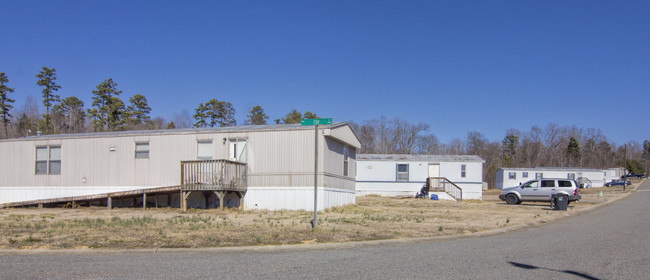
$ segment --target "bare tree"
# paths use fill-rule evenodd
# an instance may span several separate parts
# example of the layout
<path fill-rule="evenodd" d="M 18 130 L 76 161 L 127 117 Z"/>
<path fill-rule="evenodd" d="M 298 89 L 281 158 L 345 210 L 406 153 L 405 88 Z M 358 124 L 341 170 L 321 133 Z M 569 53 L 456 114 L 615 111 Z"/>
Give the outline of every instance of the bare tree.
<path fill-rule="evenodd" d="M 28 95 L 25 100 L 25 102 L 22 109 L 18 110 L 14 121 L 15 127 L 15 131 L 12 135 L 19 137 L 24 137 L 36 134 L 38 130 L 39 124 L 41 120 L 39 111 L 38 104 L 34 98 L 30 95 Z"/>
<path fill-rule="evenodd" d="M 429 135 L 423 135 L 418 137 L 417 153 L 422 154 L 437 155 L 442 154 L 441 146 L 440 142 L 436 136 L 432 134 L 427 134 Z"/>
<path fill-rule="evenodd" d="M 183 109 L 180 113 L 174 113 L 173 121 L 175 128 L 188 128 L 192 127 L 193 123 L 192 118 L 187 109 Z"/>

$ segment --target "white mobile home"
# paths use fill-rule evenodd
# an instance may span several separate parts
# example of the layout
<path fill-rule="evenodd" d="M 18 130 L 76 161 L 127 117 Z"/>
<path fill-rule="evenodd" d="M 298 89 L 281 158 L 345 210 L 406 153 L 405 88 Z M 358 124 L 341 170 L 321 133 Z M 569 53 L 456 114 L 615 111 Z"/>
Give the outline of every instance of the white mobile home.
<path fill-rule="evenodd" d="M 578 181 L 586 186 L 593 187 L 599 187 L 610 181 L 619 177 L 618 170 L 614 168 L 607 169 L 574 168 L 568 167 L 539 167 L 535 168 L 501 168 L 497 170 L 496 179 L 496 188 L 500 189 L 517 186 L 529 180 L 541 178 L 562 178 L 573 179 Z"/>
<path fill-rule="evenodd" d="M 454 185 L 462 189 L 461 195 L 463 199 L 482 199 L 483 158 L 473 155 L 411 155 L 389 154 L 358 154 L 357 161 L 356 191 L 358 196 L 373 194 L 388 196 L 415 195 L 425 183 L 427 178 L 438 178 L 429 180 L 431 189 L 444 188 L 445 185 Z M 451 195 L 457 198 L 462 198 L 455 195 Z"/>
<path fill-rule="evenodd" d="M 179 186 L 182 191 L 172 195 L 170 206 L 209 207 L 215 204 L 242 207 L 246 209 L 294 209 L 313 210 L 314 188 L 314 126 L 286 125 L 263 125 L 217 128 L 111 132 L 63 135 L 50 135 L 0 140 L 0 203 L 89 195 L 113 192 Z M 318 210 L 355 202 L 354 166 L 359 142 L 347 123 L 336 123 L 332 125 L 323 125 L 318 127 Z"/>

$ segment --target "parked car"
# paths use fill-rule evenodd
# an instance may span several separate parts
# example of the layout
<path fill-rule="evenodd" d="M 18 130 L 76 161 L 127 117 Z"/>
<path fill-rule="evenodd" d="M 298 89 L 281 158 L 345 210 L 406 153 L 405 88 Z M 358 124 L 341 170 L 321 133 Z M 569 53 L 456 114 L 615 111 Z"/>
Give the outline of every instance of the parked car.
<path fill-rule="evenodd" d="M 644 178 L 644 174 L 638 173 L 629 173 L 627 174 L 623 176 L 622 175 L 622 179 L 631 178 Z"/>
<path fill-rule="evenodd" d="M 630 181 L 618 180 L 612 180 L 611 182 L 607 182 L 605 185 L 606 187 L 617 186 L 627 186 L 631 184 L 631 182 Z"/>
<path fill-rule="evenodd" d="M 554 194 L 562 193 L 568 195 L 569 199 L 568 202 L 577 201 L 581 198 L 580 189 L 580 185 L 577 181 L 568 179 L 561 179 L 545 178 L 543 179 L 537 179 L 528 181 L 516 187 L 505 188 L 499 196 L 500 199 L 506 201 L 507 204 L 519 204 L 523 201 L 538 201 L 549 202 Z"/>

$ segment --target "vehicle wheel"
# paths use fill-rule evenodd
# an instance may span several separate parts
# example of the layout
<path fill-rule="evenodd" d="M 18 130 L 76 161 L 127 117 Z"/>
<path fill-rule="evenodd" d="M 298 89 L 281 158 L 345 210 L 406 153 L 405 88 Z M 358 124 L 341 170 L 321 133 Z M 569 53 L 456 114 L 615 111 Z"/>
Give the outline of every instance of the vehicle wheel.
<path fill-rule="evenodd" d="M 508 194 L 505 199 L 506 203 L 511 205 L 516 204 L 518 204 L 519 200 L 517 196 L 513 194 Z"/>

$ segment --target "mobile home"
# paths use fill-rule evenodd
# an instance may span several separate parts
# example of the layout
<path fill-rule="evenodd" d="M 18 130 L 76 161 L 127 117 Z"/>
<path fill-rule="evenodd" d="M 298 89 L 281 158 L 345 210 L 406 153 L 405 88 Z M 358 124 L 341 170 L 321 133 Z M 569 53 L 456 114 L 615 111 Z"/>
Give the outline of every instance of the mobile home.
<path fill-rule="evenodd" d="M 293 209 L 314 210 L 314 188 L 315 126 L 287 125 L 263 125 L 216 128 L 110 132 L 62 135 L 48 135 L 0 140 L 0 204 L 5 203 L 61 197 L 70 197 L 115 192 L 177 186 L 181 189 L 168 197 L 168 206 L 211 207 L 217 205 L 237 206 L 247 209 Z M 355 171 L 356 151 L 361 145 L 347 123 L 318 126 L 318 210 L 355 203 Z"/>
<path fill-rule="evenodd" d="M 483 159 L 474 155 L 413 155 L 391 154 L 358 154 L 357 161 L 356 191 L 358 196 L 373 194 L 385 196 L 401 196 L 406 195 L 411 196 L 420 191 L 429 178 L 430 189 L 441 189 L 445 188 L 460 189 L 460 193 L 451 196 L 459 199 L 482 199 L 483 177 Z"/>
<path fill-rule="evenodd" d="M 577 180 L 586 187 L 600 187 L 613 179 L 618 179 L 620 170 L 619 172 L 617 168 L 603 169 L 580 168 L 562 167 L 539 167 L 535 168 L 501 168 L 497 170 L 496 179 L 496 188 L 500 189 L 517 186 L 529 180 L 541 178 L 564 178 Z"/>

